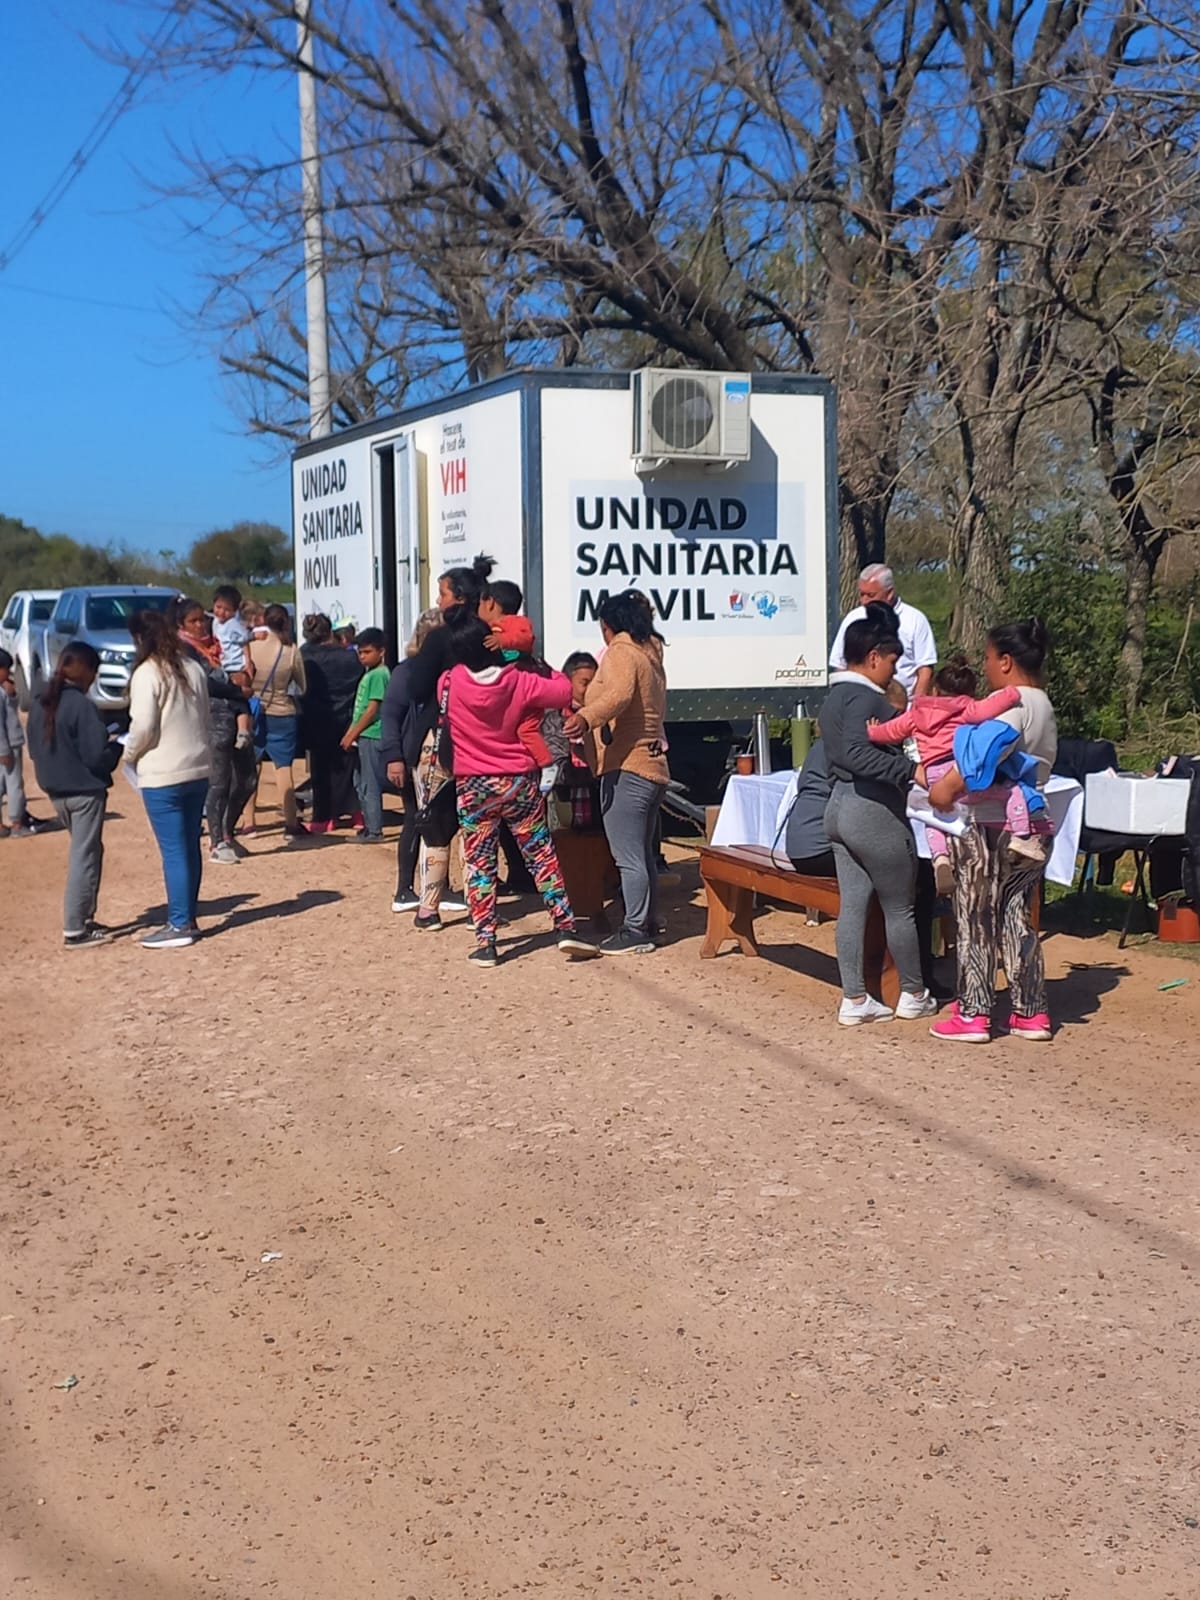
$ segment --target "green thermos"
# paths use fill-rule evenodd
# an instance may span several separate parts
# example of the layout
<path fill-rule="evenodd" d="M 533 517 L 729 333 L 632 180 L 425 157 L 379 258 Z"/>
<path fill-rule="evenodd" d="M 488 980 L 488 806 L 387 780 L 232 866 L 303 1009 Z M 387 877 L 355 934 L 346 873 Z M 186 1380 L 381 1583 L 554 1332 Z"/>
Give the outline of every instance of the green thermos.
<path fill-rule="evenodd" d="M 811 748 L 815 735 L 815 727 L 814 720 L 808 716 L 806 702 L 802 700 L 797 704 L 795 714 L 791 721 L 791 742 L 792 764 L 797 771 L 801 768 Z"/>

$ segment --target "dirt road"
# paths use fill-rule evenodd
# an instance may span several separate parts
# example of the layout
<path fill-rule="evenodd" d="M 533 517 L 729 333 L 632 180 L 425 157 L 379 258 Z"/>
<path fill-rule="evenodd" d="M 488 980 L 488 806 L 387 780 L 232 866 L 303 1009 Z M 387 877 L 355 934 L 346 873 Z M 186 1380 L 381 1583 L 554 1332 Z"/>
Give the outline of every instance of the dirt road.
<path fill-rule="evenodd" d="M 58 944 L 64 837 L 0 842 L 2 1056 L 0 1594 L 32 1600 L 359 1600 L 487 1600 L 515 1596 L 1006 1600 L 1193 1599 L 1200 1590 L 1200 1460 L 1195 1352 L 1200 1315 L 1196 968 L 1056 937 L 1047 944 L 1061 1034 L 1048 1049 L 1006 1040 L 982 1051 L 937 1045 L 918 1024 L 837 1030 L 828 935 L 774 912 L 760 926 L 775 961 L 699 963 L 693 875 L 669 908 L 675 944 L 650 959 L 567 966 L 532 909 L 505 931 L 521 954 L 493 973 L 469 970 L 465 927 L 427 937 L 390 912 L 392 851 L 258 839 L 252 860 L 207 873 L 204 940 L 191 951 L 144 953 L 131 936 L 106 949 L 64 953 Z M 156 857 L 137 797 L 117 786 L 101 916 L 133 921 L 163 899 Z"/>

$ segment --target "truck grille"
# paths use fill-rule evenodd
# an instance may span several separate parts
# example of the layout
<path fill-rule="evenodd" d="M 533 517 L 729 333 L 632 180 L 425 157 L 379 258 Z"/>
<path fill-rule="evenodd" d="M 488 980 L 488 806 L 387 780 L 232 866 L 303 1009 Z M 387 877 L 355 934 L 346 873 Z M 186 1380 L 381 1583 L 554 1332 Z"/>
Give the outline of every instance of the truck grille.
<path fill-rule="evenodd" d="M 128 698 L 131 672 L 129 664 L 102 663 L 99 669 L 96 686 L 97 694 L 104 699 L 125 702 Z"/>

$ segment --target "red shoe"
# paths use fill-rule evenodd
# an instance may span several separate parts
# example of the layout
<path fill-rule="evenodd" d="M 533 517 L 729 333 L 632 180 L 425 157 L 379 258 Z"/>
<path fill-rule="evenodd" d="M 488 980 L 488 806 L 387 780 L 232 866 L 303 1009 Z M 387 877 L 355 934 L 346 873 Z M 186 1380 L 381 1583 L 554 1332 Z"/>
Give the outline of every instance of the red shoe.
<path fill-rule="evenodd" d="M 360 812 L 354 812 L 351 817 L 350 828 L 356 831 L 361 831 L 365 829 L 365 820 L 364 815 Z"/>
<path fill-rule="evenodd" d="M 307 825 L 308 832 L 311 834 L 320 834 L 332 832 L 337 824 L 331 819 L 320 821 L 310 821 Z"/>
<path fill-rule="evenodd" d="M 941 1040 L 969 1043 L 986 1043 L 990 1041 L 989 1019 L 984 1016 L 964 1016 L 956 1000 L 947 1016 L 930 1026 L 929 1032 L 932 1036 Z"/>
<path fill-rule="evenodd" d="M 1012 1036 L 1036 1042 L 1045 1042 L 1052 1040 L 1052 1030 L 1050 1018 L 1045 1012 L 1026 1017 L 1013 1013 L 1010 1018 L 1009 1031 Z"/>

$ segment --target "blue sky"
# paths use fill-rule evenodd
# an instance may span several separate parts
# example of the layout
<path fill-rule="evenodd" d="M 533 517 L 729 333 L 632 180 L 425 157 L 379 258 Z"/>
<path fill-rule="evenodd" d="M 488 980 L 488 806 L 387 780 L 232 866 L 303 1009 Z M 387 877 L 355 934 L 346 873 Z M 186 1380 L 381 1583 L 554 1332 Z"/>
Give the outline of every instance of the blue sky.
<path fill-rule="evenodd" d="M 213 354 L 182 329 L 171 303 L 196 304 L 201 253 L 180 217 L 150 195 L 138 172 L 148 169 L 164 179 L 172 172 L 168 144 L 221 139 L 227 148 L 258 148 L 296 138 L 295 90 L 284 77 L 272 81 L 147 85 L 53 214 L 0 277 L 0 511 L 42 528 L 97 542 L 120 541 L 145 550 L 184 549 L 199 533 L 247 517 L 289 525 L 288 471 L 269 445 L 246 436 Z M 42 0 L 34 6 L 6 5 L 0 56 L 0 250 L 4 249 L 88 133 L 125 75 L 90 50 L 88 37 L 134 38 L 142 17 L 117 0 Z"/>

